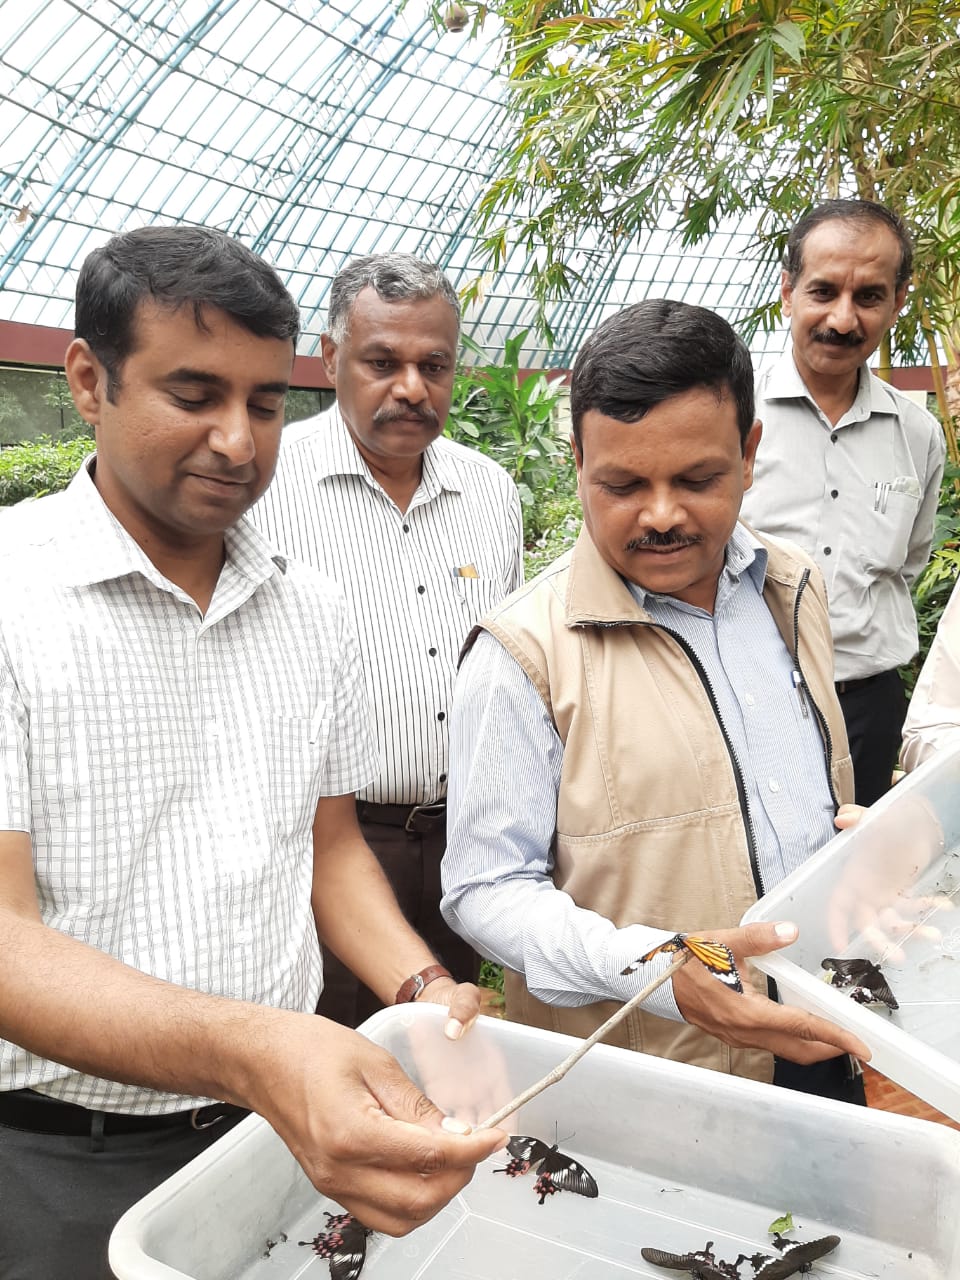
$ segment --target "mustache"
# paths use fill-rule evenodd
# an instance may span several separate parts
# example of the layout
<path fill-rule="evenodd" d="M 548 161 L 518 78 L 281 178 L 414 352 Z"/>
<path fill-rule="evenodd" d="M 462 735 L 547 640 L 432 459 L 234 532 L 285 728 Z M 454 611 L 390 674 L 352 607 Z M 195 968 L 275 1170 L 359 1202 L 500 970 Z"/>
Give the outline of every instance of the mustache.
<path fill-rule="evenodd" d="M 439 422 L 439 415 L 430 407 L 409 404 L 405 407 L 394 409 L 381 409 L 375 412 L 372 420 L 375 425 L 381 425 L 402 419 L 416 418 L 429 427 L 436 426 Z"/>
<path fill-rule="evenodd" d="M 822 330 L 814 330 L 811 335 L 813 341 L 826 345 L 831 345 L 844 348 L 853 348 L 863 344 L 865 336 L 858 331 L 847 333 L 841 333 L 831 328 Z"/>
<path fill-rule="evenodd" d="M 674 529 L 661 532 L 654 530 L 639 538 L 631 539 L 623 549 L 628 552 L 652 548 L 685 547 L 699 544 L 704 539 L 699 535 L 685 535 Z"/>

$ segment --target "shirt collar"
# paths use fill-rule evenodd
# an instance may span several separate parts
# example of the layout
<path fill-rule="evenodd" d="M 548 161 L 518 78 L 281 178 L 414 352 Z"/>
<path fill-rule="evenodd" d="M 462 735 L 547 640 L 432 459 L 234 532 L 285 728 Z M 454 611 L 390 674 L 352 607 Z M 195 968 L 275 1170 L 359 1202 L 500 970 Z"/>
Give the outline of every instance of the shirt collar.
<path fill-rule="evenodd" d="M 359 451 L 336 403 L 321 418 L 313 438 L 322 433 L 322 446 L 314 449 L 315 475 L 319 481 L 344 475 L 357 475 L 376 487 L 381 488 Z M 430 444 L 424 453 L 421 486 L 428 498 L 436 497 L 441 490 L 459 492 L 463 486 L 442 437 Z"/>
<path fill-rule="evenodd" d="M 746 527 L 738 522 L 725 548 L 724 565 L 718 585 L 718 598 L 737 583 L 745 573 L 758 593 L 762 592 L 766 575 L 768 552 Z M 672 597 L 650 592 L 634 582 L 627 582 L 630 592 L 641 608 L 646 608 L 648 599 L 654 599 L 669 604 L 676 603 Z"/>
<path fill-rule="evenodd" d="M 65 491 L 62 512 L 64 536 L 62 548 L 64 580 L 74 586 L 88 586 L 139 573 L 160 589 L 169 590 L 171 585 L 106 505 L 95 485 L 92 473 L 97 458 L 94 454 L 85 460 Z M 263 582 L 277 571 L 285 573 L 287 563 L 246 519 L 242 519 L 224 533 L 226 561 L 242 576 L 255 583 Z"/>
<path fill-rule="evenodd" d="M 872 375 L 865 361 L 859 368 L 858 388 L 855 400 L 843 419 L 862 420 L 874 413 L 895 413 L 897 407 L 894 393 L 882 380 Z M 791 345 L 770 368 L 765 380 L 764 395 L 767 400 L 795 399 L 805 399 L 815 406 L 815 401 L 806 386 L 796 366 Z"/>

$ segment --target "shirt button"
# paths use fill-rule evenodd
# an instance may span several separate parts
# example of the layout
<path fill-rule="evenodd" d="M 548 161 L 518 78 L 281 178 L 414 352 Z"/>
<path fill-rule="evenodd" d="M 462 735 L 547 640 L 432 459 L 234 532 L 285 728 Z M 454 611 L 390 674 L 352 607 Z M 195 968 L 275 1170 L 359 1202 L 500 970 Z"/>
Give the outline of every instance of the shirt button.
<path fill-rule="evenodd" d="M 447 778 L 447 774 L 442 772 L 439 776 L 439 781 L 442 783 L 446 782 Z"/>
<path fill-rule="evenodd" d="M 778 781 L 773 778 L 769 778 L 769 787 L 770 791 L 776 793 L 780 791 L 780 785 Z"/>
<path fill-rule="evenodd" d="M 437 715 L 438 721 L 444 721 L 446 717 L 445 712 L 441 711 Z"/>
<path fill-rule="evenodd" d="M 428 650 L 428 655 L 431 657 L 436 657 L 438 652 L 437 648 L 431 646 Z"/>
<path fill-rule="evenodd" d="M 824 555 L 829 556 L 831 553 L 831 547 L 825 546 L 823 550 Z"/>
<path fill-rule="evenodd" d="M 424 585 L 417 585 L 417 591 L 420 595 L 424 594 L 426 589 Z"/>
<path fill-rule="evenodd" d="M 837 442 L 838 437 L 836 433 L 832 433 L 830 438 L 833 443 Z"/>
<path fill-rule="evenodd" d="M 838 490 L 832 489 L 830 495 L 832 499 L 837 499 L 838 495 Z"/>
<path fill-rule="evenodd" d="M 402 525 L 402 530 L 404 533 L 408 533 L 410 531 L 410 527 L 407 523 Z"/>
<path fill-rule="evenodd" d="M 750 693 L 746 693 L 744 696 L 745 703 L 749 706 L 755 706 L 755 697 Z"/>

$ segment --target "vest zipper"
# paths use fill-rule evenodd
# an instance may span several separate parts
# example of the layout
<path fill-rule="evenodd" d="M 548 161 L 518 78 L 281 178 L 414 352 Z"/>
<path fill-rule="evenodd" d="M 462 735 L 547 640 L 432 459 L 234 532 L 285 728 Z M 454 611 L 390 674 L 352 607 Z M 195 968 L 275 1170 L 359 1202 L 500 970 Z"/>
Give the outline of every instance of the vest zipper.
<path fill-rule="evenodd" d="M 738 800 L 744 825 L 752 877 L 758 898 L 762 897 L 765 891 L 759 866 L 755 834 L 741 769 L 721 716 L 715 694 L 706 672 L 692 648 L 680 635 L 662 624 L 643 621 L 640 625 L 651 626 L 671 636 L 685 653 L 696 671 L 707 694 L 731 762 L 737 787 Z"/>
<path fill-rule="evenodd" d="M 803 701 L 804 715 L 808 704 L 812 708 L 824 741 L 827 781 L 835 811 L 839 808 L 839 802 L 834 787 L 832 775 L 832 765 L 833 749 L 832 737 L 826 720 L 813 698 L 801 669 L 799 657 L 799 616 L 802 593 L 808 583 L 810 575 L 809 569 L 804 569 L 796 593 L 793 616 L 793 659 L 795 666 L 794 679 L 799 695 Z"/>

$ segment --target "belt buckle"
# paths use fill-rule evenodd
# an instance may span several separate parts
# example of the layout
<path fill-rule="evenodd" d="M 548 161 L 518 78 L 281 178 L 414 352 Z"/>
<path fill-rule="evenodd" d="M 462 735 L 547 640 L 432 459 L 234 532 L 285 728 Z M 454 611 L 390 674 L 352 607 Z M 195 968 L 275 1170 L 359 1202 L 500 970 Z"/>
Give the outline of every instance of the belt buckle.
<path fill-rule="evenodd" d="M 215 1110 L 215 1108 L 210 1106 L 193 1108 L 190 1113 L 190 1125 L 194 1130 L 201 1131 L 208 1129 L 220 1123 L 225 1117 L 224 1113 L 217 1114 L 208 1120 L 204 1121 L 199 1120 L 200 1115 L 205 1111 Z"/>
<path fill-rule="evenodd" d="M 434 802 L 430 804 L 419 804 L 412 807 L 404 824 L 404 830 L 409 834 L 417 834 L 416 822 L 418 817 L 422 815 L 428 818 L 439 818 L 444 808 L 444 802 Z"/>

